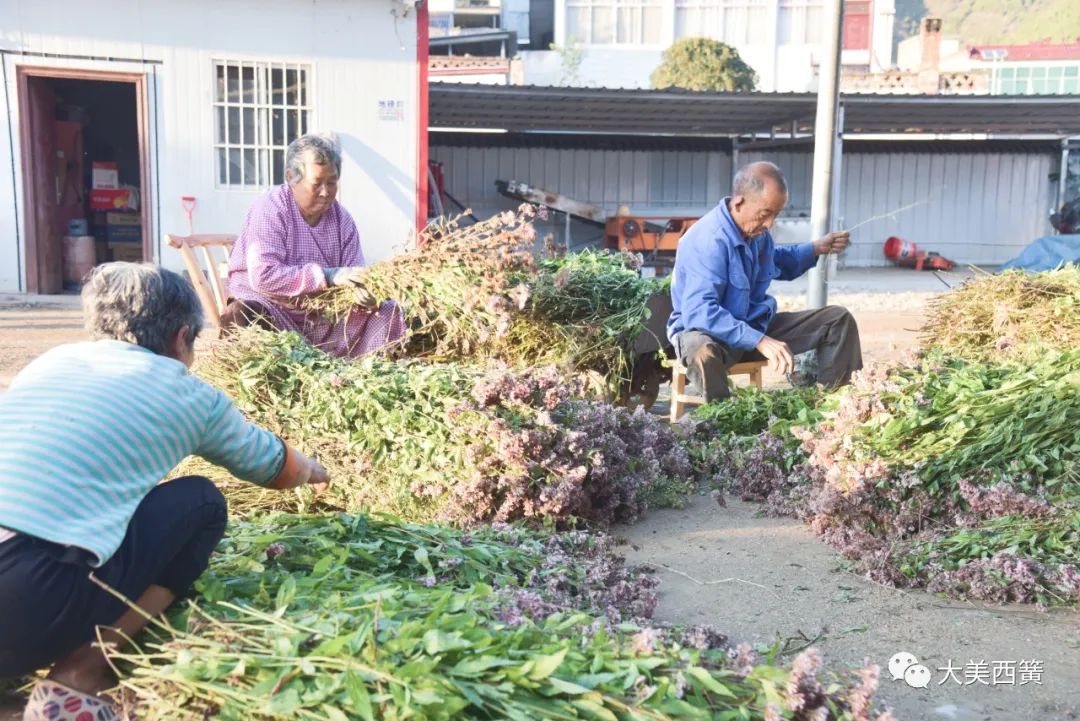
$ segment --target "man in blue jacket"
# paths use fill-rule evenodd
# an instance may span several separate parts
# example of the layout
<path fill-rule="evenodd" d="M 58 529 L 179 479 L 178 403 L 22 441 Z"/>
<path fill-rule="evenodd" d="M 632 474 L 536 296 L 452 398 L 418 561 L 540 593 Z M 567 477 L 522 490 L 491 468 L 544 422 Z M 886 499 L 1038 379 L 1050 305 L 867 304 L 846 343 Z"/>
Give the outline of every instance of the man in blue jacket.
<path fill-rule="evenodd" d="M 816 349 L 818 356 L 818 381 L 827 386 L 844 385 L 862 365 L 859 333 L 853 317 L 846 309 L 834 306 L 798 312 L 777 313 L 777 301 L 766 293 L 772 279 L 793 280 L 814 267 L 818 256 L 842 251 L 849 243 L 848 232 L 832 233 L 811 243 L 777 247 L 769 231 L 788 200 L 787 184 L 777 165 L 761 161 L 742 168 L 735 176 L 732 195 L 695 223 L 681 239 L 677 251 L 672 284 L 673 311 L 667 325 L 667 333 L 681 362 L 686 366 L 689 380 L 703 391 L 707 402 L 729 396 L 727 370 L 738 361 L 765 358 L 775 370 L 786 374 L 794 371 L 794 354 Z"/>

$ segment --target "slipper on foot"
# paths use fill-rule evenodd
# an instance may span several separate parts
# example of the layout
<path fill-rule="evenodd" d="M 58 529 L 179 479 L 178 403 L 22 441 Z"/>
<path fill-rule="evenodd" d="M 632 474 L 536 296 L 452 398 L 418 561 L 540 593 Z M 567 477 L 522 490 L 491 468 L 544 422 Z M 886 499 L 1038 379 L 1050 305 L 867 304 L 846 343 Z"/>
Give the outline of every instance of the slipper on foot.
<path fill-rule="evenodd" d="M 45 679 L 37 683 L 24 710 L 23 721 L 118 721 L 118 716 L 111 704 L 93 695 L 76 691 L 54 681 Z"/>

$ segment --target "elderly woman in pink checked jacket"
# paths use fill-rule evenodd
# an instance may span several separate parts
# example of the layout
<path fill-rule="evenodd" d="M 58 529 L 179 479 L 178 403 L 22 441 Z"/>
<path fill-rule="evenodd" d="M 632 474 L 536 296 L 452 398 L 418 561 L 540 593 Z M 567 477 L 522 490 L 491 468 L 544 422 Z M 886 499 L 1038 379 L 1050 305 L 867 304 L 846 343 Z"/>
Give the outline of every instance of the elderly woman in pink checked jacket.
<path fill-rule="evenodd" d="M 258 200 L 250 210 L 229 260 L 229 304 L 222 316 L 222 328 L 253 325 L 299 332 L 309 343 L 337 356 L 359 356 L 378 349 L 403 336 L 404 327 L 400 310 L 391 300 L 380 304 L 361 285 L 363 258 L 356 225 L 348 212 L 336 200 L 342 155 L 336 142 L 328 136 L 309 134 L 292 141 L 286 152 L 286 182 Z M 302 297 L 322 292 L 333 286 L 356 287 L 360 306 L 344 320 L 334 323 L 301 307 Z"/>

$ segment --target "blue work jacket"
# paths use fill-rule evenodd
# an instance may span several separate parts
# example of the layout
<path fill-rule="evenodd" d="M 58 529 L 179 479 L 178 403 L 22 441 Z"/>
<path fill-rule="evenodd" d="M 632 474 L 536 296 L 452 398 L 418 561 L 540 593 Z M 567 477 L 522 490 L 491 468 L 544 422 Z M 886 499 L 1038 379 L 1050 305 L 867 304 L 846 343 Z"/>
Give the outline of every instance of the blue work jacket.
<path fill-rule="evenodd" d="M 726 199 L 695 223 L 681 239 L 677 248 L 672 287 L 673 311 L 667 323 L 667 336 L 673 342 L 676 334 L 685 330 L 701 330 L 729 347 L 745 350 L 753 350 L 765 334 L 777 307 L 775 299 L 766 293 L 773 278 L 792 280 L 802 275 L 815 265 L 816 259 L 812 243 L 777 246 L 768 231 L 747 241 L 731 217 Z"/>

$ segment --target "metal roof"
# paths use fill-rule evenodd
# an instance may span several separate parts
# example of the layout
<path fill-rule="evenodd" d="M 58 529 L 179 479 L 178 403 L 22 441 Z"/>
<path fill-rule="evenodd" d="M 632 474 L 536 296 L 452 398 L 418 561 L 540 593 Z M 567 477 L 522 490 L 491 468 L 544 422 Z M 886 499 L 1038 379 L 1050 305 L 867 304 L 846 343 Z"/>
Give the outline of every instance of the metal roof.
<path fill-rule="evenodd" d="M 616 134 L 699 136 L 730 136 L 774 130 L 812 132 L 817 98 L 813 93 L 724 93 L 665 90 L 507 86 L 433 83 L 430 87 L 429 125 L 433 128 L 494 129 L 522 132 L 566 132 Z M 909 96 L 853 94 L 841 97 L 845 110 L 845 133 L 983 133 L 1017 135 L 1080 135 L 1080 96 Z"/>
<path fill-rule="evenodd" d="M 428 136 L 431 147 L 567 149 L 626 151 L 678 151 L 730 153 L 735 145 L 732 138 L 715 136 L 703 137 L 660 135 L 589 135 L 577 133 L 509 132 L 490 133 L 453 131 L 434 131 Z M 1060 140 L 1046 138 L 932 139 L 903 136 L 887 139 L 850 136 L 844 142 L 844 153 L 932 153 L 937 155 L 963 153 L 1044 153 L 1061 154 Z M 776 144 L 756 142 L 744 144 L 742 148 L 772 147 L 779 151 L 812 152 L 815 140 L 810 135 Z"/>

